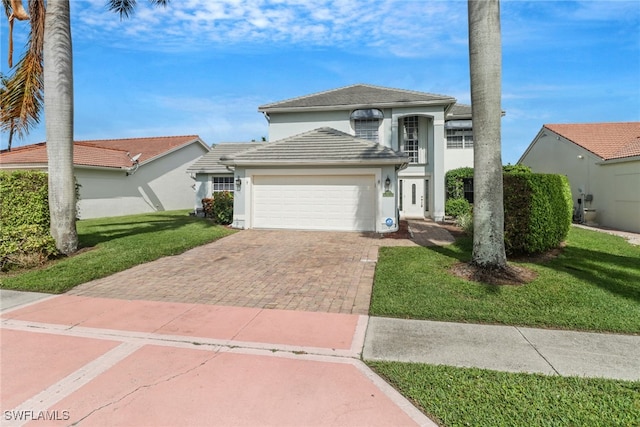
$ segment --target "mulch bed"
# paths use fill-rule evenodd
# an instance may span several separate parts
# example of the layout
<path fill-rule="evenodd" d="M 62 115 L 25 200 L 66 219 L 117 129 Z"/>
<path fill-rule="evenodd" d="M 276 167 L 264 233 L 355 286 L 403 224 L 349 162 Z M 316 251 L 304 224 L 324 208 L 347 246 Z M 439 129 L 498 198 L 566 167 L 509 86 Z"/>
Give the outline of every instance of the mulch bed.
<path fill-rule="evenodd" d="M 401 239 L 411 239 L 411 235 L 409 231 L 408 222 L 405 220 L 400 220 L 398 225 L 399 225 L 398 231 L 391 233 L 386 233 L 382 234 L 382 238 Z"/>

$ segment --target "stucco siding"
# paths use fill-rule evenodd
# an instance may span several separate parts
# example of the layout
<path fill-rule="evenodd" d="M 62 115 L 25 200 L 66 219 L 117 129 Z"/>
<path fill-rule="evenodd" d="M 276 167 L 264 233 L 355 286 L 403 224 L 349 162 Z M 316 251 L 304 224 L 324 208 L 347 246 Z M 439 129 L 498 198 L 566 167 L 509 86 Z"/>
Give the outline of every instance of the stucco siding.
<path fill-rule="evenodd" d="M 581 207 L 596 210 L 596 223 L 604 226 L 632 232 L 640 232 L 640 167 L 640 161 L 603 163 L 601 159 L 573 143 L 547 130 L 536 139 L 519 163 L 530 167 L 535 172 L 564 174 L 569 178 L 574 206 L 578 207 L 577 199 L 582 199 Z M 586 195 L 592 195 L 592 201 L 585 202 Z"/>
<path fill-rule="evenodd" d="M 328 111 L 324 112 L 302 113 L 282 113 L 274 114 L 270 117 L 269 128 L 269 141 L 275 141 L 324 127 L 329 127 L 350 134 L 354 134 L 350 124 L 349 111 Z"/>
<path fill-rule="evenodd" d="M 201 144 L 191 144 L 176 151 L 141 166 L 135 173 L 127 175 L 125 171 L 119 169 L 105 170 L 90 168 L 75 168 L 76 179 L 80 186 L 79 215 L 80 219 L 116 216 L 168 210 L 189 209 L 194 205 L 194 181 L 186 171 L 187 167 L 207 151 Z"/>
<path fill-rule="evenodd" d="M 474 157 L 474 153 L 473 149 L 461 148 L 463 149 L 451 149 L 445 148 L 445 173 L 450 170 L 459 168 L 464 167 L 473 167 Z M 446 148 L 446 141 L 445 144 Z"/>

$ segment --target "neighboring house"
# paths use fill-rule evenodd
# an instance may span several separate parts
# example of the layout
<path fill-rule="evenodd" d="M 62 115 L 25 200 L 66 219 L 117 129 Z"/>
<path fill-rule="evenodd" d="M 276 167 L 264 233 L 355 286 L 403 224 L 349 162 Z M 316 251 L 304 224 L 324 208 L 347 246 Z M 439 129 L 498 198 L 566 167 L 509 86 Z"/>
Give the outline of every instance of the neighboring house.
<path fill-rule="evenodd" d="M 574 205 L 578 218 L 582 218 L 583 209 L 587 209 L 587 215 L 596 217 L 591 220 L 603 226 L 634 232 L 640 232 L 640 122 L 619 123 L 555 124 L 545 124 L 520 159 L 518 163 L 531 167 L 534 172 L 565 174 L 570 182 Z"/>
<path fill-rule="evenodd" d="M 187 168 L 187 172 L 195 176 L 196 183 L 194 211 L 202 208 L 201 199 L 212 197 L 213 193 L 224 191 L 235 192 L 234 174 L 233 170 L 222 164 L 220 160 L 221 157 L 235 154 L 258 146 L 264 143 L 221 143 L 213 145 L 211 150 Z"/>
<path fill-rule="evenodd" d="M 148 212 L 191 208 L 193 204 L 193 180 L 185 171 L 196 160 L 209 151 L 209 147 L 196 135 L 183 136 L 79 141 L 74 143 L 74 172 L 79 188 L 80 197 L 78 205 L 80 219 L 116 216 Z M 5 170 L 29 169 L 47 171 L 48 164 L 45 142 L 16 148 L 0 153 L 0 169 Z"/>

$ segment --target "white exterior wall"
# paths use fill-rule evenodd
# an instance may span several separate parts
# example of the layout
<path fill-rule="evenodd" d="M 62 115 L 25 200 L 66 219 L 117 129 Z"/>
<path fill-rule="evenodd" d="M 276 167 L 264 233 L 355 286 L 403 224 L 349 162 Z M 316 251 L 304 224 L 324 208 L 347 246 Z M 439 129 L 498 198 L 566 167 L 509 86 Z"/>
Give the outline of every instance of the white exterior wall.
<path fill-rule="evenodd" d="M 380 233 L 397 231 L 396 215 L 397 197 L 396 185 L 393 180 L 394 166 L 362 168 L 307 168 L 303 169 L 295 168 L 257 168 L 249 169 L 237 167 L 235 175 L 241 177 L 242 181 L 241 190 L 234 193 L 234 216 L 232 226 L 236 228 L 244 229 L 253 227 L 252 208 L 253 195 L 252 193 L 254 176 L 274 175 L 279 176 L 311 176 L 346 175 L 373 175 L 375 181 L 376 205 L 375 222 L 375 231 Z M 391 179 L 391 186 L 390 190 L 395 194 L 391 197 L 383 197 L 384 189 L 384 181 L 388 174 Z M 393 218 L 393 224 L 390 228 L 384 221 L 388 218 Z"/>
<path fill-rule="evenodd" d="M 127 176 L 124 170 L 108 170 L 76 167 L 74 172 L 80 186 L 79 215 L 80 219 L 117 216 L 167 210 L 189 209 L 193 206 L 195 182 L 185 170 L 207 150 L 201 145 L 194 143 L 182 148 L 141 166 L 133 175 Z"/>
<path fill-rule="evenodd" d="M 597 215 L 595 222 L 604 226 L 632 232 L 640 232 L 640 176 L 640 160 L 604 163 L 595 155 L 547 129 L 542 130 L 518 163 L 531 167 L 532 171 L 539 173 L 565 174 L 570 182 L 574 207 L 577 207 L 577 198 L 583 198 L 582 207 L 596 209 Z M 593 202 L 584 202 L 584 194 L 593 194 Z"/>
<path fill-rule="evenodd" d="M 419 157 L 420 163 L 411 165 L 404 171 L 399 172 L 398 176 L 421 176 L 429 179 L 430 186 L 428 190 L 429 200 L 429 216 L 440 222 L 444 217 L 445 191 L 444 174 L 450 169 L 461 166 L 473 166 L 473 149 L 454 150 L 452 155 L 447 152 L 444 126 L 445 118 L 443 105 L 426 106 L 382 109 L 384 116 L 379 130 L 380 144 L 398 151 L 402 134 L 401 119 L 406 116 L 420 116 L 419 132 L 420 138 Z M 270 114 L 269 131 L 269 140 L 274 141 L 323 127 L 330 127 L 355 136 L 350 118 L 351 110 L 338 110 L 336 111 L 325 111 L 276 113 Z M 391 176 L 394 188 L 398 186 L 394 178 L 395 172 Z M 463 152 L 462 157 L 457 151 Z M 397 204 L 397 193 L 395 198 Z"/>
<path fill-rule="evenodd" d="M 444 167 L 445 173 L 450 170 L 459 168 L 464 167 L 473 167 L 474 163 L 474 150 L 471 148 L 464 148 L 452 149 L 446 148 L 446 140 L 444 144 L 445 148 L 445 165 Z"/>
<path fill-rule="evenodd" d="M 269 141 L 273 142 L 281 139 L 307 132 L 323 127 L 330 127 L 349 134 L 354 134 L 350 126 L 350 111 L 321 111 L 310 113 L 279 113 L 270 115 L 269 128 Z"/>

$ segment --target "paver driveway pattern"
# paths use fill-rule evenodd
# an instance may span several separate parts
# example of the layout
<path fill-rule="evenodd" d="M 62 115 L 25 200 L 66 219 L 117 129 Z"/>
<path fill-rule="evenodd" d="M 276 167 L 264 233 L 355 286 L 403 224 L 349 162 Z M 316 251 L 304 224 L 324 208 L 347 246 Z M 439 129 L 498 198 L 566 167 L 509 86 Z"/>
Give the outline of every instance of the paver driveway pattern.
<path fill-rule="evenodd" d="M 68 293 L 76 295 L 134 300 L 149 300 L 311 311 L 362 314 L 368 314 L 374 271 L 379 247 L 385 245 L 416 245 L 410 240 L 383 239 L 371 233 L 320 232 L 276 230 L 244 230 L 209 244 L 191 250 L 177 256 L 167 257 L 100 279 L 76 287 Z"/>

